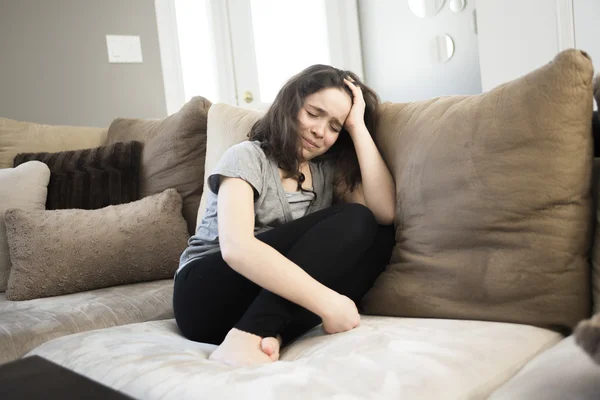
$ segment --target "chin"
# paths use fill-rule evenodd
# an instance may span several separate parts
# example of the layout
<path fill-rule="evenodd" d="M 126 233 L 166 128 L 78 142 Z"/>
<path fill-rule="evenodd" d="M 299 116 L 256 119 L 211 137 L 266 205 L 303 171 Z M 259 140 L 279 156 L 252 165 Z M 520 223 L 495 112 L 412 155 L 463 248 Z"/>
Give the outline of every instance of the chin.
<path fill-rule="evenodd" d="M 318 156 L 318 154 L 316 154 L 305 149 L 303 149 L 302 154 L 303 158 L 308 161 Z"/>

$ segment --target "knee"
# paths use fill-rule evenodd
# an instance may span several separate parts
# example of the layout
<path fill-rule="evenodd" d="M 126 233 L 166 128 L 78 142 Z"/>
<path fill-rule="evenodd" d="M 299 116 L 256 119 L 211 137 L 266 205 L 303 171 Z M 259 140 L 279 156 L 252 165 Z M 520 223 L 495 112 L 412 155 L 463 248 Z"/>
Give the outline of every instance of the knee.
<path fill-rule="evenodd" d="M 375 216 L 369 208 L 361 204 L 354 203 L 342 204 L 341 216 L 342 220 L 341 233 L 344 238 L 350 242 L 369 242 L 373 241 L 377 231 L 378 225 Z"/>

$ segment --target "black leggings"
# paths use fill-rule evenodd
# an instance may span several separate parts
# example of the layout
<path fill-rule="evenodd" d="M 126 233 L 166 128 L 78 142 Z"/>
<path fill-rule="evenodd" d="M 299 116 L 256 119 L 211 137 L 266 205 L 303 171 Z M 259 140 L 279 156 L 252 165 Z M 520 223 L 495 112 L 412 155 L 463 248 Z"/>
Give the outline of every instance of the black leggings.
<path fill-rule="evenodd" d="M 220 345 L 229 330 L 233 327 L 263 337 L 280 335 L 285 345 L 321 322 L 320 317 L 302 307 L 264 289 L 241 275 L 228 266 L 218 252 L 190 262 L 178 274 L 175 280 L 173 302 L 175 318 L 182 334 L 190 340 Z M 257 235 L 257 239 L 271 246 L 299 266 L 319 282 L 348 297 L 358 304 L 388 263 L 395 240 L 393 226 L 378 226 L 371 210 L 359 204 L 339 204 L 306 216 Z"/>

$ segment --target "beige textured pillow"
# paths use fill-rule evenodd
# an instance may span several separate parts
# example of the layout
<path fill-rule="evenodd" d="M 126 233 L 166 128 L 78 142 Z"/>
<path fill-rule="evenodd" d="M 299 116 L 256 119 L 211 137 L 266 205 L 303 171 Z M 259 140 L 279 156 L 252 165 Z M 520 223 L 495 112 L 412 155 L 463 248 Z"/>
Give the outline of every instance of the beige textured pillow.
<path fill-rule="evenodd" d="M 362 306 L 367 313 L 397 316 L 491 320 L 537 325 L 566 331 L 590 313 L 589 244 L 591 213 L 591 179 L 593 152 L 591 132 L 592 100 L 592 63 L 581 51 L 571 50 L 560 53 L 550 64 L 481 95 L 439 98 L 421 102 L 383 105 L 378 126 L 377 142 L 397 184 L 396 243 L 389 266 L 363 300 Z"/>
<path fill-rule="evenodd" d="M 47 196 L 47 188 L 50 177 L 50 171 L 47 165 L 38 161 L 31 161 L 14 168 L 0 169 L 0 293 L 6 290 L 11 265 L 4 221 L 4 214 L 7 209 L 17 207 L 28 210 L 44 210 Z"/>
<path fill-rule="evenodd" d="M 111 144 L 118 142 L 139 141 L 144 144 L 140 169 L 140 195 L 144 197 L 162 192 L 168 188 L 175 188 L 181 195 L 183 199 L 183 214 L 190 234 L 194 233 L 198 207 L 202 193 L 206 147 L 207 113 L 211 105 L 210 101 L 202 97 L 194 97 L 177 112 L 161 120 L 117 119 L 109 126 L 107 142 Z"/>
<path fill-rule="evenodd" d="M 8 210 L 5 215 L 8 242 L 13 266 L 9 278 L 6 296 L 8 300 L 23 300 L 60 295 L 124 284 L 170 278 L 177 269 L 180 254 L 185 249 L 188 237 L 186 224 L 181 214 L 182 199 L 175 189 L 169 189 L 161 193 L 135 202 L 93 210 L 77 210 L 26 211 L 15 209 Z"/>
<path fill-rule="evenodd" d="M 206 157 L 204 168 L 204 188 L 198 211 L 196 223 L 196 227 L 199 225 L 206 211 L 206 197 L 205 193 L 209 190 L 207 186 L 207 179 L 211 172 L 215 167 L 220 159 L 228 148 L 247 139 L 251 128 L 262 114 L 260 112 L 224 104 L 215 104 L 210 109 L 208 113 Z"/>
<path fill-rule="evenodd" d="M 0 118 L 0 168 L 9 168 L 13 166 L 13 158 L 20 153 L 55 152 L 99 147 L 106 144 L 107 128 L 48 125 L 17 121 L 5 118 Z"/>

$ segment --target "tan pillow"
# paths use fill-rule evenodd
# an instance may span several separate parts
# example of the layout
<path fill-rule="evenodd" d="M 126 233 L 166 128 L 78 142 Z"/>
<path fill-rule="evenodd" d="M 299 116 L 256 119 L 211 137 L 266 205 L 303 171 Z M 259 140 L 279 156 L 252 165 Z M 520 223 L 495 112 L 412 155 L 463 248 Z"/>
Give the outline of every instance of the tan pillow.
<path fill-rule="evenodd" d="M 47 188 L 50 177 L 50 171 L 46 164 L 38 161 L 31 161 L 14 168 L 4 169 L 0 169 L 0 293 L 6 290 L 11 265 L 4 221 L 4 214 L 7 209 L 15 207 L 28 210 L 44 210 L 47 194 Z"/>
<path fill-rule="evenodd" d="M 8 210 L 5 215 L 8 242 L 13 266 L 9 278 L 6 296 L 7 300 L 23 300 L 60 295 L 124 284 L 170 278 L 177 269 L 180 254 L 185 249 L 188 236 L 185 222 L 181 214 L 182 199 L 175 189 L 169 189 L 164 192 L 135 202 L 93 210 L 77 210 L 25 211 L 17 209 Z"/>
<path fill-rule="evenodd" d="M 397 188 L 396 243 L 389 266 L 363 300 L 362 306 L 367 313 L 399 316 L 491 320 L 537 325 L 565 331 L 590 314 L 589 245 L 591 214 L 590 192 L 593 151 L 591 132 L 592 100 L 592 65 L 589 58 L 579 50 L 561 52 L 550 64 L 481 95 L 447 97 L 412 103 L 383 105 L 378 126 L 378 145 L 395 178 Z"/>
<path fill-rule="evenodd" d="M 210 109 L 208 113 L 206 157 L 204 168 L 204 188 L 199 207 L 196 223 L 196 227 L 199 225 L 206 211 L 206 197 L 205 193 L 209 190 L 207 184 L 207 178 L 227 149 L 236 144 L 248 139 L 248 135 L 252 127 L 262 114 L 257 111 L 232 106 L 225 104 L 215 104 Z"/>
<path fill-rule="evenodd" d="M 20 153 L 55 152 L 98 147 L 106 144 L 107 128 L 45 125 L 34 123 L 17 121 L 5 118 L 0 118 L 0 168 L 9 168 L 13 166 L 13 158 Z"/>
<path fill-rule="evenodd" d="M 169 188 L 176 188 L 183 198 L 183 215 L 187 222 L 189 234 L 193 234 L 194 230 L 198 207 L 202 193 L 204 170 L 204 160 L 206 149 L 206 115 L 211 105 L 210 101 L 202 97 L 194 97 L 176 113 L 161 120 L 117 119 L 109 126 L 107 143 L 112 144 L 117 142 L 140 141 L 144 144 L 140 169 L 140 195 L 144 197 L 159 193 Z"/>

